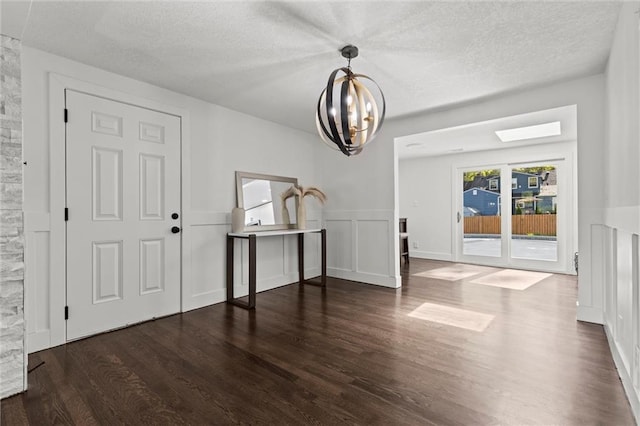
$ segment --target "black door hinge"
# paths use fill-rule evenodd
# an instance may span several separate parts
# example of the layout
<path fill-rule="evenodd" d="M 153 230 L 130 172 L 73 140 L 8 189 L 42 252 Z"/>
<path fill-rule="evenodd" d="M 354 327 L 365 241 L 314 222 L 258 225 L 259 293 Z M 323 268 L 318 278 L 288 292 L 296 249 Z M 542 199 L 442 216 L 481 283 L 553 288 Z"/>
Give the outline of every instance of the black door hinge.
<path fill-rule="evenodd" d="M 67 320 L 69 319 L 69 307 L 67 306 L 65 306 L 64 311 L 64 319 Z"/>
<path fill-rule="evenodd" d="M 66 208 L 65 209 L 64 215 L 65 221 L 68 221 L 69 219 L 69 210 L 70 209 Z"/>
<path fill-rule="evenodd" d="M 68 109 L 65 108 L 64 111 L 64 122 L 67 123 L 68 121 Z"/>

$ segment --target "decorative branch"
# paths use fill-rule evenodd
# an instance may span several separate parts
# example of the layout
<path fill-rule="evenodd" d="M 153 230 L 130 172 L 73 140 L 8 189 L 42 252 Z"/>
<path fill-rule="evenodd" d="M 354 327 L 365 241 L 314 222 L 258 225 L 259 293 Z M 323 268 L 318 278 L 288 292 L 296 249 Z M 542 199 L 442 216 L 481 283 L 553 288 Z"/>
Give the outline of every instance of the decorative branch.
<path fill-rule="evenodd" d="M 319 189 L 315 187 L 309 187 L 305 188 L 301 186 L 293 185 L 280 195 L 282 203 L 283 223 L 290 224 L 290 219 L 289 212 L 286 205 L 286 200 L 294 196 L 298 198 L 297 219 L 297 225 L 299 229 L 306 229 L 306 206 L 303 198 L 309 195 L 312 196 L 318 200 L 323 204 L 326 202 L 327 198 L 325 194 Z"/>
<path fill-rule="evenodd" d="M 308 188 L 299 187 L 301 194 L 302 198 L 306 197 L 306 196 L 310 195 L 314 197 L 320 201 L 323 205 L 326 202 L 327 198 L 325 194 L 319 189 L 315 187 L 306 187 Z"/>
<path fill-rule="evenodd" d="M 282 208 L 282 216 L 284 224 L 290 224 L 290 217 L 288 209 L 286 204 L 286 200 L 294 196 L 301 197 L 301 188 L 295 185 L 293 185 L 290 187 L 280 195 Z"/>

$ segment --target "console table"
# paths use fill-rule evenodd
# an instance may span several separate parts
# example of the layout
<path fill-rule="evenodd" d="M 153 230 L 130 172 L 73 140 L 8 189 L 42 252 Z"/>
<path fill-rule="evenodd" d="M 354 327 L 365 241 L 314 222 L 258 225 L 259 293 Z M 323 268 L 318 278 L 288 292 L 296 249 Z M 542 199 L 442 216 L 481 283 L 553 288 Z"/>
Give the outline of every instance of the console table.
<path fill-rule="evenodd" d="M 263 231 L 250 233 L 245 232 L 239 233 L 227 233 L 227 253 L 226 276 L 227 295 L 226 302 L 245 309 L 254 309 L 256 301 L 256 239 L 277 236 L 298 235 L 298 253 L 299 283 L 326 287 L 326 229 L 292 229 L 290 230 Z M 236 239 L 248 239 L 249 249 L 249 286 L 248 303 L 234 297 L 234 244 Z M 321 283 L 316 283 L 304 280 L 304 235 L 310 233 L 321 233 Z"/>

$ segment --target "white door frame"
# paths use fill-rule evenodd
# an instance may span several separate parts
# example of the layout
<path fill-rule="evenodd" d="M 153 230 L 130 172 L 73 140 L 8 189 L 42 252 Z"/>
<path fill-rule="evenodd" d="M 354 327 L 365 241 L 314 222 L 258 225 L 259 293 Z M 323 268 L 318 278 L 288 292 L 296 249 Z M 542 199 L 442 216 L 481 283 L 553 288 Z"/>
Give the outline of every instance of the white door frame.
<path fill-rule="evenodd" d="M 525 167 L 531 164 L 549 163 L 557 165 L 560 178 L 559 186 L 561 187 L 562 215 L 558 217 L 557 227 L 559 236 L 558 241 L 557 262 L 532 261 L 527 259 L 512 259 L 510 242 L 511 226 L 510 215 L 502 214 L 501 219 L 501 257 L 484 257 L 463 255 L 463 216 L 459 222 L 453 217 L 452 244 L 455 261 L 488 265 L 561 273 L 574 274 L 572 258 L 574 252 L 577 248 L 577 213 L 576 208 L 577 200 L 575 152 L 571 151 L 557 152 L 549 151 L 532 160 L 530 155 L 505 158 L 501 163 L 487 164 L 458 164 L 452 166 L 452 204 L 454 217 L 458 212 L 463 213 L 462 188 L 461 175 L 463 171 L 487 169 L 501 169 L 501 188 L 511 188 L 511 178 L 510 169 L 518 167 Z M 508 196 L 501 199 L 502 209 L 511 207 L 511 198 L 510 191 L 506 191 Z"/>
<path fill-rule="evenodd" d="M 190 294 L 191 276 L 190 230 L 191 226 L 190 174 L 183 171 L 190 170 L 190 126 L 189 113 L 184 109 L 162 104 L 112 89 L 49 72 L 49 115 L 50 219 L 50 348 L 67 342 L 64 309 L 66 305 L 66 236 L 64 212 L 66 205 L 66 168 L 65 161 L 66 127 L 64 122 L 65 88 L 123 103 L 181 117 L 181 198 L 182 220 L 181 245 L 181 311 L 185 311 L 186 295 Z M 33 308 L 26 305 L 26 309 Z"/>

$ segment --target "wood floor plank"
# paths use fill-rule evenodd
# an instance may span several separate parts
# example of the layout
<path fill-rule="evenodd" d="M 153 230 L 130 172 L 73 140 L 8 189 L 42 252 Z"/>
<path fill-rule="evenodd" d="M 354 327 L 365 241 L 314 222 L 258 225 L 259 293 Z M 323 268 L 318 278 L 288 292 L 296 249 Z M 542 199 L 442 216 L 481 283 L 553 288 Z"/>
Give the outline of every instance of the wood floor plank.
<path fill-rule="evenodd" d="M 90 406 L 86 403 L 75 386 L 61 386 L 55 388 L 57 394 L 59 394 L 62 401 L 69 413 L 70 419 L 74 424 L 93 425 L 97 425 L 96 417 Z M 60 383 L 65 381 L 66 377 L 66 373 L 63 369 L 54 353 L 50 351 L 44 351 L 39 354 L 47 367 L 46 373 L 50 376 L 52 383 Z"/>
<path fill-rule="evenodd" d="M 22 401 L 18 398 L 8 398 L 2 402 L 2 407 L 0 410 L 0 418 L 3 424 L 12 425 L 21 425 L 29 423 L 28 417 L 25 406 Z"/>
<path fill-rule="evenodd" d="M 29 391 L 1 401 L 1 425 L 95 424 L 287 424 L 532 425 L 635 424 L 601 326 L 575 322 L 576 277 L 555 274 L 522 291 L 470 283 L 479 276 L 499 271 L 492 267 L 475 276 L 457 281 L 441 280 L 412 274 L 451 265 L 445 262 L 411 259 L 410 265 L 403 264 L 403 288 L 391 289 L 328 278 L 327 288 L 291 285 L 258 294 L 255 312 L 220 304 L 122 329 L 30 355 L 29 364 L 46 363 L 29 374 Z M 424 302 L 496 316 L 482 333 L 408 316 Z"/>

